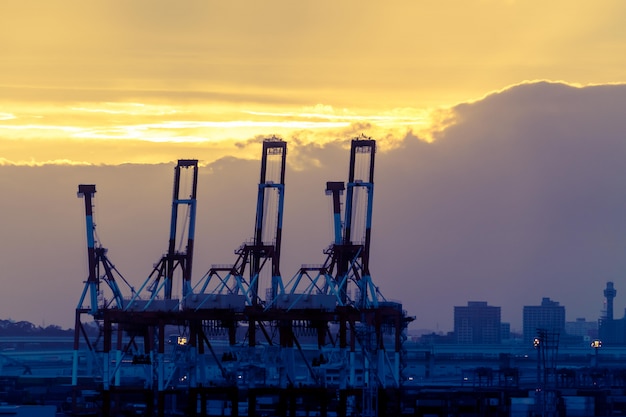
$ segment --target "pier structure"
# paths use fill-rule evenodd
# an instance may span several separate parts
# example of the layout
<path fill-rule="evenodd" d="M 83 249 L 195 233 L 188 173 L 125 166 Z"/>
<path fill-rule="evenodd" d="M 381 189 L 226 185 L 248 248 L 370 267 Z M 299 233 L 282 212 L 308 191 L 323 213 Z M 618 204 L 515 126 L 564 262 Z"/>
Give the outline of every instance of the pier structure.
<path fill-rule="evenodd" d="M 298 412 L 344 415 L 355 413 L 365 416 L 398 415 L 406 361 L 403 346 L 406 328 L 410 320 L 400 303 L 386 301 L 369 273 L 376 143 L 372 138 L 361 137 L 351 140 L 348 182 L 327 182 L 326 192 L 333 200 L 333 241 L 325 251 L 325 261 L 319 265 L 303 265 L 291 280 L 284 281 L 280 269 L 284 204 L 287 143 L 274 137 L 263 141 L 253 240 L 235 250 L 235 264 L 215 264 L 194 284 L 192 277 L 198 171 L 197 160 L 179 160 L 175 170 L 170 231 L 167 251 L 138 290 L 125 297 L 119 292 L 116 304 L 102 306 L 90 313 L 100 321 L 102 336 L 99 369 L 101 373 L 102 415 L 123 415 L 125 403 L 138 402 L 146 405 L 146 415 L 163 416 L 178 409 L 188 415 L 258 415 L 268 410 L 277 415 L 294 415 Z M 82 305 L 85 291 L 79 305 L 81 314 L 88 312 Z M 91 277 L 86 288 L 94 288 Z"/>

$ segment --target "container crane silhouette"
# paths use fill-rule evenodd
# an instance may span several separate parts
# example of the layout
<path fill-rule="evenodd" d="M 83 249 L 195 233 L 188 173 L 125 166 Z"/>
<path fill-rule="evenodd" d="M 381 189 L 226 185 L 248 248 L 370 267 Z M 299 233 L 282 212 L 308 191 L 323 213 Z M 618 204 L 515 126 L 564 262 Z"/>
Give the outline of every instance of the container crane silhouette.
<path fill-rule="evenodd" d="M 332 197 L 333 217 L 333 241 L 324 252 L 327 256 L 323 265 L 303 265 L 294 277 L 285 284 L 284 298 L 278 297 L 274 305 L 288 310 L 313 305 L 331 310 L 336 305 L 340 306 L 351 305 L 361 308 L 378 307 L 378 299 L 383 297 L 372 282 L 369 266 L 374 182 L 374 165 L 376 146 L 375 140 L 363 136 L 352 140 L 351 146 L 348 183 L 327 181 L 326 194 Z M 345 191 L 345 213 L 342 221 L 341 198 Z M 349 297 L 350 289 L 353 285 L 355 296 Z M 303 304 L 304 299 L 312 301 Z"/>
<path fill-rule="evenodd" d="M 171 311 L 179 309 L 181 300 L 173 298 L 173 282 L 178 271 L 180 274 L 182 283 L 180 296 L 184 299 L 192 291 L 191 279 L 193 258 L 197 196 L 198 160 L 192 159 L 180 159 L 175 168 L 168 250 L 154 267 L 151 273 L 137 292 L 123 309 L 131 311 L 147 311 L 154 310 Z M 182 182 L 183 170 L 191 170 L 186 187 Z M 178 246 L 185 240 L 177 235 L 187 236 L 186 248 L 182 249 Z M 186 215 L 180 220 L 181 211 L 187 209 Z M 182 196 L 183 188 L 188 191 L 188 195 Z M 142 293 L 148 293 L 147 298 L 142 298 Z M 183 225 L 178 224 L 182 219 Z"/>
<path fill-rule="evenodd" d="M 197 160 L 179 160 L 175 173 L 168 251 L 154 267 L 151 274 L 129 300 L 114 296 L 93 313 L 103 318 L 102 385 L 102 415 L 115 415 L 125 398 L 144 396 L 148 415 L 166 415 L 167 398 L 175 399 L 184 394 L 189 415 L 213 414 L 209 406 L 217 401 L 236 415 L 242 400 L 247 401 L 248 415 L 261 413 L 268 400 L 278 401 L 278 415 L 306 404 L 324 416 L 329 409 L 336 409 L 337 415 L 346 415 L 355 404 L 363 416 L 373 416 L 389 407 L 399 411 L 404 351 L 402 347 L 409 319 L 399 303 L 386 301 L 373 283 L 370 271 L 370 253 L 376 141 L 363 135 L 351 141 L 348 182 L 327 182 L 325 191 L 332 199 L 333 233 L 332 242 L 323 252 L 326 261 L 320 265 L 304 265 L 289 282 L 283 284 L 280 268 L 287 143 L 275 137 L 263 141 L 253 238 L 235 250 L 236 260 L 233 265 L 213 265 L 195 286 L 191 284 L 196 203 Z M 80 305 L 94 292 L 98 302 L 98 273 L 89 275 Z M 190 193 L 181 192 L 181 171 L 191 173 Z M 129 359 L 134 341 L 143 338 L 143 352 Z M 146 377 L 134 382 L 123 379 L 124 375 L 142 373 Z M 88 244 L 90 256 L 97 256 L 96 245 Z M 181 276 L 180 295 L 174 282 Z M 93 304 L 82 307 L 87 314 Z M 188 214 L 183 218 L 179 212 L 185 209 Z M 88 229 L 93 229 L 89 212 Z"/>
<path fill-rule="evenodd" d="M 256 306 L 264 303 L 259 290 L 259 283 L 265 270 L 271 275 L 271 285 L 266 302 L 270 302 L 282 287 L 280 268 L 280 261 L 285 182 L 285 173 L 287 146 L 285 142 L 275 137 L 263 140 L 260 180 L 258 186 L 256 214 L 253 240 L 242 244 L 235 252 L 237 258 L 233 265 L 213 265 L 194 288 L 193 300 L 188 300 L 187 307 L 197 310 L 219 308 L 230 308 L 236 311 L 242 311 L 245 306 Z"/>
<path fill-rule="evenodd" d="M 116 277 L 126 284 L 131 294 L 134 294 L 134 289 L 112 263 L 107 256 L 107 250 L 96 240 L 96 227 L 94 221 L 93 202 L 97 187 L 93 184 L 80 184 L 78 188 L 78 197 L 84 198 L 87 246 L 88 276 L 75 311 L 75 328 L 73 354 L 72 386 L 76 386 L 78 381 L 78 358 L 81 334 L 90 352 L 94 353 L 100 337 L 103 315 L 106 310 L 115 309 L 120 310 L 124 308 L 125 298 L 118 284 Z M 90 330 L 86 329 L 82 319 L 85 314 L 90 314 L 98 325 L 99 333 L 96 339 L 92 340 L 90 336 Z M 101 286 L 102 282 L 106 283 L 106 287 Z"/>

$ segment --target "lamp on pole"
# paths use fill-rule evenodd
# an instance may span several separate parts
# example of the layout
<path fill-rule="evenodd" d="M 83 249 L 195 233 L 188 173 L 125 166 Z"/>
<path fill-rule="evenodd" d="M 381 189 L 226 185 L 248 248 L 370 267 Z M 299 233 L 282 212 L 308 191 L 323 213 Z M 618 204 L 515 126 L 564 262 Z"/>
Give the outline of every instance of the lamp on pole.
<path fill-rule="evenodd" d="M 539 416 L 545 416 L 545 406 L 545 370 L 543 362 L 544 359 L 546 339 L 546 334 L 542 329 L 538 329 L 538 334 L 533 340 L 533 346 L 537 352 L 537 386 L 535 390 L 535 402 L 536 414 Z"/>
<path fill-rule="evenodd" d="M 533 347 L 536 349 L 537 353 L 537 389 L 541 389 L 542 385 L 541 364 L 541 343 L 542 345 L 541 337 L 538 336 L 533 339 Z"/>
<path fill-rule="evenodd" d="M 598 356 L 599 350 L 602 346 L 602 344 L 601 340 L 594 340 L 591 342 L 591 346 L 595 351 L 595 362 L 594 366 L 597 367 L 599 366 Z"/>

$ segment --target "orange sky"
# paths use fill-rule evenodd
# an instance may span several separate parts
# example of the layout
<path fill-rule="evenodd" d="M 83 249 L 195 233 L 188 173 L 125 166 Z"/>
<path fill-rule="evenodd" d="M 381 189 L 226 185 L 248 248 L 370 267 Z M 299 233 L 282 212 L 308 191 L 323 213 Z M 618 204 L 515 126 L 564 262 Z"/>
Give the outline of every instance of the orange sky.
<path fill-rule="evenodd" d="M 0 2 L 0 164 L 39 164 L 53 163 L 102 164 L 169 162 L 181 157 L 193 157 L 208 162 L 229 154 L 252 158 L 235 144 L 262 135 L 319 142 L 366 133 L 387 146 L 410 131 L 419 132 L 430 127 L 430 112 L 532 79 L 562 80 L 577 85 L 625 82 L 626 4 L 620 0 L 581 3 L 499 0 L 429 1 L 402 0 L 387 4 L 365 1 L 225 1 L 187 0 L 183 3 L 161 0 L 29 1 Z"/>

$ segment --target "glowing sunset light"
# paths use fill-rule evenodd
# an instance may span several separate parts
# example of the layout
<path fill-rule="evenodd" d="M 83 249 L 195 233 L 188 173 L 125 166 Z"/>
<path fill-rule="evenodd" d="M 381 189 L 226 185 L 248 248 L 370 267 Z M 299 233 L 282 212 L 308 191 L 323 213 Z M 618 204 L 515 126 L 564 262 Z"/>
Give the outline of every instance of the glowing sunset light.
<path fill-rule="evenodd" d="M 245 142 L 255 137 L 276 135 L 284 138 L 297 137 L 300 144 L 313 143 L 322 144 L 336 140 L 344 132 L 357 132 L 364 129 L 381 137 L 381 150 L 392 147 L 409 131 L 427 131 L 431 123 L 430 115 L 426 110 L 406 108 L 381 111 L 358 109 L 334 109 L 331 105 L 319 105 L 307 107 L 269 106 L 265 109 L 243 108 L 232 105 L 187 105 L 129 102 L 85 102 L 75 105 L 70 104 L 57 108 L 41 104 L 32 108 L 26 105 L 12 106 L 13 112 L 3 112 L 0 118 L 0 137 L 13 143 L 4 155 L 4 163 L 23 164 L 99 164 L 168 162 L 160 159 L 150 159 L 147 155 L 157 155 L 150 152 L 135 154 L 127 152 L 119 153 L 119 146 L 133 148 L 140 143 L 151 144 L 176 145 L 181 149 L 191 146 L 204 145 L 211 161 L 225 155 L 210 149 L 221 143 L 221 149 L 230 149 L 229 153 L 245 158 L 253 157 L 233 146 L 238 142 Z M 92 151 L 84 154 L 78 150 L 84 147 L 91 147 Z M 43 157 L 47 149 L 49 154 L 59 153 L 59 157 Z M 19 156 L 25 152 L 30 156 L 27 160 Z M 71 154 L 81 155 L 76 159 L 69 158 Z M 116 144 L 114 148 L 107 145 L 107 141 Z"/>

